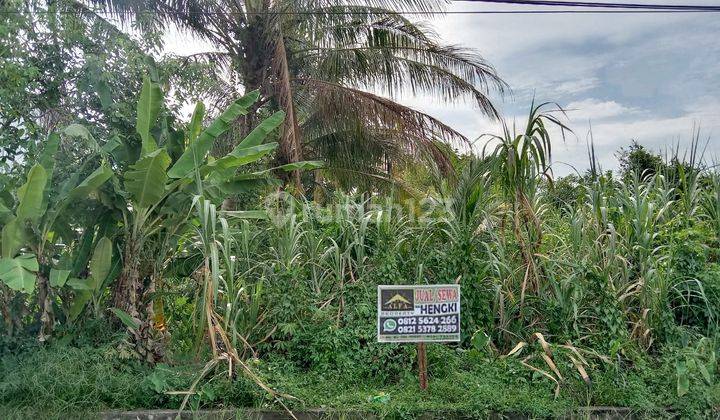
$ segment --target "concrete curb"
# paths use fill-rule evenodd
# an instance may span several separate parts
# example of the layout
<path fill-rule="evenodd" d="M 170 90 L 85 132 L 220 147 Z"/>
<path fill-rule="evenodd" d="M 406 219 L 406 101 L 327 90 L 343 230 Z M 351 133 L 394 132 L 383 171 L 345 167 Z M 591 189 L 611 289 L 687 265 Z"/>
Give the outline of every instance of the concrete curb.
<path fill-rule="evenodd" d="M 245 419 L 250 420 L 282 420 L 293 419 L 287 412 L 275 410 L 235 409 L 226 409 L 222 410 L 201 410 L 194 412 L 186 411 L 181 414 L 180 419 L 225 420 Z M 637 410 L 625 407 L 590 407 L 578 409 L 573 413 L 562 417 L 571 420 L 580 419 L 607 420 L 633 419 L 643 417 Z M 292 412 L 298 420 L 328 420 L 332 419 L 345 420 L 370 420 L 381 419 L 378 415 L 365 412 L 322 410 L 304 410 Z M 177 410 L 135 410 L 133 411 L 111 411 L 100 413 L 98 417 L 104 420 L 175 420 L 178 414 Z M 518 413 L 490 413 L 487 418 L 497 419 L 522 420 L 535 418 L 529 415 Z M 457 414 L 437 412 L 428 412 L 415 418 L 428 420 L 454 418 Z M 673 416 L 669 411 L 667 416 Z"/>

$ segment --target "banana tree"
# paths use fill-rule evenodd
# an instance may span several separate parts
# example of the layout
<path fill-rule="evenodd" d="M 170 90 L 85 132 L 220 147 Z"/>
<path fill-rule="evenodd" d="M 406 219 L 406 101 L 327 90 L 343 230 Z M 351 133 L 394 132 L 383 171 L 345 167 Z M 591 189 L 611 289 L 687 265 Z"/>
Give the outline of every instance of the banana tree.
<path fill-rule="evenodd" d="M 259 97 L 258 91 L 251 92 L 237 100 L 206 128 L 201 127 L 205 111 L 203 103 L 197 103 L 189 126 L 181 132 L 182 141 L 157 141 L 154 134 L 158 132 L 158 122 L 163 102 L 163 94 L 159 86 L 146 77 L 138 102 L 136 131 L 141 140 L 140 157 L 122 172 L 118 170 L 113 179 L 115 197 L 110 201 L 122 214 L 124 233 L 123 267 L 112 292 L 112 306 L 134 318 L 143 329 L 153 319 L 152 295 L 156 286 L 156 276 L 161 274 L 154 263 L 165 258 L 165 253 L 173 251 L 173 241 L 154 241 L 168 245 L 163 249 L 152 248 L 152 255 L 147 255 L 150 250 L 148 244 L 151 239 L 179 237 L 184 229 L 193 196 L 199 193 L 221 200 L 225 196 L 237 193 L 260 184 L 269 184 L 273 182 L 268 170 L 252 173 L 237 173 L 240 167 L 259 160 L 276 149 L 277 142 L 263 143 L 267 136 L 284 122 L 284 112 L 278 112 L 264 120 L 253 130 L 226 156 L 215 158 L 209 155 L 216 140 L 225 133 L 240 116 L 245 115 Z M 311 161 L 300 164 L 287 165 L 272 169 L 293 170 L 319 166 Z M 140 306 L 142 301 L 151 301 L 147 307 Z M 175 153 L 168 153 L 172 145 Z"/>
<path fill-rule="evenodd" d="M 0 243 L 0 279 L 10 290 L 31 294 L 36 290 L 40 326 L 39 339 L 43 342 L 52 332 L 55 321 L 51 283 L 64 283 L 65 271 L 58 269 L 53 261 L 56 249 L 71 242 L 76 232 L 70 228 L 66 214 L 69 205 L 83 199 L 103 185 L 113 175 L 109 165 L 103 160 L 99 167 L 81 181 L 81 176 L 88 171 L 96 155 L 91 156 L 82 167 L 56 188 L 53 184 L 53 174 L 56 154 L 61 140 L 60 134 L 54 132 L 48 136 L 45 147 L 36 164 L 32 166 L 27 175 L 25 183 L 16 190 L 14 195 L 18 201 L 13 210 L 4 204 L 0 210 L 0 225 L 2 232 Z M 98 146 L 95 152 L 102 152 Z"/>

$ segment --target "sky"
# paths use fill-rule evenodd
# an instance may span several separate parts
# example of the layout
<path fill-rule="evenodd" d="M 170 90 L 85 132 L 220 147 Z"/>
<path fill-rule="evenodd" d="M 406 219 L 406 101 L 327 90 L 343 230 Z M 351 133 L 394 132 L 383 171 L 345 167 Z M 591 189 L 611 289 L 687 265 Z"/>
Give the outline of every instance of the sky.
<path fill-rule="evenodd" d="M 558 133 L 553 140 L 553 170 L 557 176 L 588 168 L 586 143 L 591 130 L 597 156 L 603 169 L 617 169 L 616 151 L 634 140 L 654 151 L 662 152 L 677 145 L 682 148 L 690 143 L 694 127 L 699 127 L 703 139 L 710 139 L 706 159 L 720 158 L 720 13 L 668 14 L 504 15 L 450 14 L 425 20 L 434 27 L 441 43 L 458 45 L 476 50 L 497 69 L 498 73 L 510 86 L 511 92 L 503 97 L 493 96 L 494 102 L 510 126 L 515 122 L 522 124 L 533 99 L 537 102 L 554 101 L 567 110 L 566 122 L 575 133 L 564 140 Z M 427 97 L 406 94 L 394 99 L 439 118 L 473 140 L 486 133 L 499 134 L 500 124 L 485 117 L 471 104 L 460 101 L 450 104 Z M 166 35 L 166 50 L 183 55 L 208 49 L 174 31 Z M 447 10 L 451 12 L 475 10 L 517 10 L 538 8 L 464 2 L 452 2 Z M 698 0 L 679 2 L 638 0 L 634 3 L 677 3 L 720 5 L 720 0 Z M 482 139 L 474 145 L 475 150 L 482 150 Z"/>

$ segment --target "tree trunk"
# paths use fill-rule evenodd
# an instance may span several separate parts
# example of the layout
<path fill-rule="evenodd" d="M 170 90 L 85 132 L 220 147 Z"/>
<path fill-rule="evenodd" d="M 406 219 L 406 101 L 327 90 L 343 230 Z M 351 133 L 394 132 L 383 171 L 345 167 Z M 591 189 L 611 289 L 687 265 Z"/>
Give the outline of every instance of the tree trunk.
<path fill-rule="evenodd" d="M 290 81 L 291 77 L 282 29 L 278 28 L 274 45 L 273 66 L 277 76 L 277 80 L 275 88 L 276 96 L 280 106 L 286 115 L 282 130 L 278 153 L 278 161 L 280 165 L 302 161 L 302 153 L 301 136 L 293 99 L 293 90 Z M 291 178 L 297 194 L 304 194 L 299 169 L 291 171 Z"/>
<path fill-rule="evenodd" d="M 315 179 L 315 184 L 313 188 L 313 201 L 318 204 L 323 204 L 325 200 L 324 199 L 324 189 L 322 172 L 319 170 L 314 171 Z"/>
<path fill-rule="evenodd" d="M 54 326 L 54 315 L 53 311 L 51 291 L 48 278 L 41 270 L 37 275 L 38 304 L 40 311 L 40 329 L 38 339 L 42 342 L 47 340 L 52 334 Z M 41 267 L 44 266 L 44 261 L 39 261 Z"/>
<path fill-rule="evenodd" d="M 147 306 L 141 308 L 140 303 L 150 296 L 155 290 L 154 276 L 150 276 L 150 283 L 147 288 L 143 285 L 140 270 L 141 261 L 140 257 L 141 247 L 134 238 L 129 238 L 125 248 L 123 269 L 114 287 L 112 300 L 113 306 L 129 314 L 137 324 L 137 328 L 129 329 L 134 349 L 140 359 L 151 364 L 156 364 L 164 358 L 164 334 L 158 332 L 155 328 L 153 316 L 153 300 L 149 298 Z"/>
<path fill-rule="evenodd" d="M 161 332 L 165 332 L 167 327 L 166 323 L 164 307 L 164 302 L 161 296 L 160 298 L 150 300 L 149 306 L 151 306 L 150 310 L 152 315 L 153 322 L 153 326 L 156 330 Z M 162 292 L 163 288 L 163 277 L 154 277 L 152 285 L 152 291 L 154 294 L 158 287 Z"/>
<path fill-rule="evenodd" d="M 139 270 L 140 262 L 139 247 L 135 239 L 130 237 L 126 243 L 124 255 L 123 268 L 113 290 L 113 296 L 112 301 L 113 307 L 117 308 L 127 313 L 134 318 L 140 319 L 140 316 L 137 305 L 137 298 L 140 287 L 140 279 Z"/>
<path fill-rule="evenodd" d="M 0 314 L 2 315 L 5 326 L 5 334 L 10 337 L 13 336 L 14 330 L 14 320 L 13 314 L 10 307 L 12 299 L 11 291 L 8 287 L 1 283 L 0 284 Z"/>

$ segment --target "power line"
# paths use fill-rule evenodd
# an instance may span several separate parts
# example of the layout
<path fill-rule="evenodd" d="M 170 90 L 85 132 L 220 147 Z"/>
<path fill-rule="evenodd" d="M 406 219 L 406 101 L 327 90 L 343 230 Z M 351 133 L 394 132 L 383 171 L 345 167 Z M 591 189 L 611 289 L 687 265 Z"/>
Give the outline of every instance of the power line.
<path fill-rule="evenodd" d="M 631 9 L 640 10 L 659 10 L 682 11 L 720 11 L 720 5 L 680 5 L 629 3 L 595 2 L 575 1 L 546 0 L 451 0 L 457 2 L 486 3 L 519 5 L 542 6 L 580 7 L 587 8 Z"/>
<path fill-rule="evenodd" d="M 635 9 L 621 10 L 575 10 L 571 9 L 563 10 L 483 10 L 461 11 L 397 11 L 396 13 L 407 15 L 423 15 L 427 16 L 436 15 L 540 15 L 567 14 L 681 14 L 720 13 L 720 6 L 716 9 L 706 10 L 687 9 L 683 10 L 669 10 L 659 9 L 639 10 Z M 267 11 L 256 13 L 263 15 L 296 15 L 300 16 L 307 15 L 365 15 L 368 13 L 351 11 L 343 12 L 318 12 L 314 11 L 282 12 Z M 44 14 L 79 15 L 88 13 L 83 11 L 0 11 L 0 15 L 25 14 L 33 15 Z M 241 12 L 180 12 L 164 11 L 163 14 L 206 15 L 239 15 Z M 91 12 L 101 15 L 117 15 L 117 13 L 102 11 Z M 452 0 L 456 1 L 483 1 L 481 0 Z M 149 10 L 144 13 L 155 13 Z"/>
<path fill-rule="evenodd" d="M 456 2 L 504 4 L 526 6 L 557 7 L 568 7 L 572 9 L 538 10 L 478 10 L 456 11 L 397 11 L 397 13 L 409 15 L 476 15 L 549 14 L 639 14 L 662 13 L 666 14 L 675 13 L 715 13 L 720 12 L 720 5 L 713 6 L 699 5 L 675 5 L 603 2 L 575 1 L 547 0 L 450 0 Z M 256 12 L 256 14 L 271 15 L 363 15 L 368 13 L 363 11 L 345 10 L 347 11 L 268 11 Z M 10 11 L 0 11 L 0 14 L 20 14 L 24 13 L 33 14 L 47 13 L 72 14 L 84 14 L 85 11 L 78 10 L 70 11 L 66 10 L 58 11 L 22 11 L 18 10 Z M 163 14 L 192 15 L 239 15 L 243 12 L 216 12 L 194 11 L 180 12 L 164 11 Z M 106 11 L 94 11 L 94 13 L 114 15 L 118 13 Z M 584 10 L 575 8 L 580 8 L 603 9 L 601 10 Z M 155 12 L 147 9 L 147 13 Z M 142 10 L 135 13 L 143 13 Z"/>

